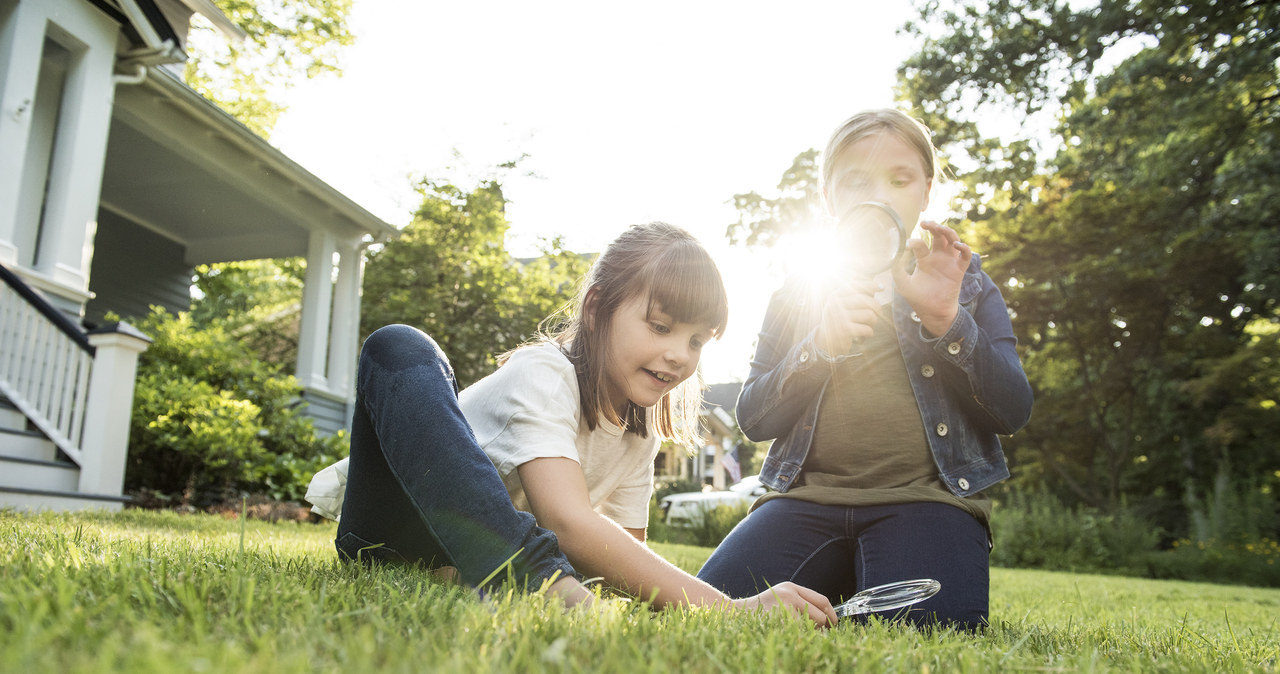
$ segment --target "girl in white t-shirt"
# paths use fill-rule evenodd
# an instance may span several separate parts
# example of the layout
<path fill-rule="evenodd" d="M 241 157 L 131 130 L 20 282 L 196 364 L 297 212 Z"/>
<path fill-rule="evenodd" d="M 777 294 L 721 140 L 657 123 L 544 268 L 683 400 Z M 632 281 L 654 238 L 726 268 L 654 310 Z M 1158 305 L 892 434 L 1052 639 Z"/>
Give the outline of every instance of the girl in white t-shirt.
<path fill-rule="evenodd" d="M 332 466 L 314 479 L 307 496 L 319 513 L 340 518 L 336 544 L 341 557 L 354 560 L 418 563 L 431 568 L 454 567 L 463 582 L 476 587 L 512 580 L 532 589 L 547 587 L 572 605 L 593 600 L 578 580 L 590 576 L 661 607 L 672 604 L 735 609 L 782 607 L 819 625 L 835 623 L 834 611 L 825 596 L 786 582 L 753 596 L 734 600 L 667 562 L 644 545 L 655 458 L 661 440 L 694 441 L 700 396 L 697 368 L 702 347 L 724 331 L 728 304 L 720 274 L 704 248 L 687 231 L 657 222 L 626 230 L 596 261 L 565 321 L 543 340 L 508 353 L 497 371 L 459 394 L 446 356 L 426 333 L 404 325 L 383 327 L 367 338 L 360 355 L 349 464 Z"/>

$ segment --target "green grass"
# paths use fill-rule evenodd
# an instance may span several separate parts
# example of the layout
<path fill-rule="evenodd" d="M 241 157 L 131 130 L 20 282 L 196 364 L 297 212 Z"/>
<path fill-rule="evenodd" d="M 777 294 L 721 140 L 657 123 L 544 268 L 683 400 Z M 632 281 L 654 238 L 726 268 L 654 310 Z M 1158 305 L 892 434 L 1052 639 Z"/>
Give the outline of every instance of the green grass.
<path fill-rule="evenodd" d="M 565 611 L 548 598 L 512 593 L 481 599 L 470 590 L 442 585 L 411 569 L 368 570 L 338 563 L 332 547 L 333 525 L 245 523 L 213 516 L 129 511 L 120 514 L 22 515 L 0 511 L 0 672 L 261 672 L 582 671 L 586 672 L 1069 671 L 1276 671 L 1280 647 L 1280 590 L 1031 571 L 996 569 L 992 575 L 992 627 L 982 635 L 919 631 L 882 622 L 815 631 L 782 616 L 675 610 L 654 612 L 636 603 L 614 600 L 590 611 Z M 695 569 L 710 551 L 704 547 L 653 545 L 685 569 Z"/>

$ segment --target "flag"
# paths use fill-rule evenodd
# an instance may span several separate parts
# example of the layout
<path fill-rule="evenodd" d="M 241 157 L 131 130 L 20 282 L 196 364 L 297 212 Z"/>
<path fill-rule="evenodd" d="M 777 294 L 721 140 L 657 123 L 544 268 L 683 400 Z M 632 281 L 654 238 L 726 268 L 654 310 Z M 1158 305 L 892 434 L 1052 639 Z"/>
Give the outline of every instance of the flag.
<path fill-rule="evenodd" d="M 741 466 L 738 460 L 738 447 L 736 444 L 732 449 L 722 455 L 722 464 L 726 470 L 727 475 L 730 479 L 730 484 L 736 483 L 741 480 Z"/>

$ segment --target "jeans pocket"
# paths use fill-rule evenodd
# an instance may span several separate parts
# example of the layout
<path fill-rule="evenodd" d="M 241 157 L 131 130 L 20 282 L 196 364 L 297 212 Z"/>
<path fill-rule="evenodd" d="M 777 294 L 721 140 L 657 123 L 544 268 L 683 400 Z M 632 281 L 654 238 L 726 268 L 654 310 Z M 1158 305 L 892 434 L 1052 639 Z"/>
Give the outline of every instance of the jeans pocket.
<path fill-rule="evenodd" d="M 335 542 L 339 555 L 346 561 L 358 561 L 363 564 L 368 565 L 376 563 L 408 564 L 407 560 L 397 551 L 383 544 L 370 542 L 351 532 L 347 532 L 339 535 Z"/>

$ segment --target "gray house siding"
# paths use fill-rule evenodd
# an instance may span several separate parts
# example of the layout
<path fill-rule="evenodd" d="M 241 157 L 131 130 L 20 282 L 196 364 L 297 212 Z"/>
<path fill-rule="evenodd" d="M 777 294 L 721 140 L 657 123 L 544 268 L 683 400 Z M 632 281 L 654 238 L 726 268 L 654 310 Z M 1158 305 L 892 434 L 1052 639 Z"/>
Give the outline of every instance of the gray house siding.
<path fill-rule="evenodd" d="M 100 210 L 90 278 L 90 291 L 96 295 L 85 306 L 85 325 L 102 324 L 105 313 L 112 311 L 127 319 L 141 318 L 149 313 L 151 305 L 158 305 L 174 313 L 190 309 L 190 290 L 192 268 L 184 264 L 184 247 L 179 244 L 106 210 Z"/>

